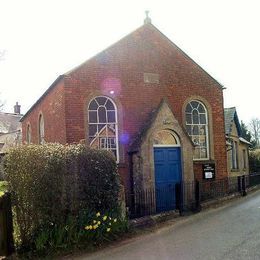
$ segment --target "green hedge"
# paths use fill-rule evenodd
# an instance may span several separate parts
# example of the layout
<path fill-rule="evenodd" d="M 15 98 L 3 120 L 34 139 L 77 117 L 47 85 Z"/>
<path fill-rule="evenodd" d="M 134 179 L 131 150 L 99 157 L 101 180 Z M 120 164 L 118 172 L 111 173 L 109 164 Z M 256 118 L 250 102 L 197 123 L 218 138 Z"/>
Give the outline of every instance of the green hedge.
<path fill-rule="evenodd" d="M 110 212 L 112 215 L 117 213 L 119 209 L 118 197 L 120 186 L 116 163 L 113 155 L 105 151 L 89 149 L 82 145 L 74 145 L 46 144 L 44 145 L 29 145 L 17 147 L 10 150 L 3 162 L 5 177 L 9 184 L 9 188 L 12 193 L 12 197 L 14 209 L 15 221 L 17 228 L 17 238 L 23 248 L 31 248 L 40 239 L 47 230 L 54 226 L 60 228 L 65 227 L 70 219 L 73 219 L 74 226 L 79 224 L 82 214 L 100 212 Z"/>

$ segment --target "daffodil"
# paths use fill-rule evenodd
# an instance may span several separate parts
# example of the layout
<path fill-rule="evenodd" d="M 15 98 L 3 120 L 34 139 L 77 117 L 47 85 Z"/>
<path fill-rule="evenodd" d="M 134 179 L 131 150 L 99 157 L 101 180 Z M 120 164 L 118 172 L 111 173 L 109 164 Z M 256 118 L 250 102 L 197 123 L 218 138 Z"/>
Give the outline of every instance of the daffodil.
<path fill-rule="evenodd" d="M 115 218 L 114 220 L 115 224 L 117 222 L 117 218 Z"/>
<path fill-rule="evenodd" d="M 102 223 L 99 221 L 96 223 L 99 225 Z"/>
<path fill-rule="evenodd" d="M 93 228 L 94 230 L 99 227 L 96 225 L 94 225 Z"/>
<path fill-rule="evenodd" d="M 105 231 L 110 232 L 111 228 L 107 228 L 107 230 Z"/>
<path fill-rule="evenodd" d="M 90 225 L 89 228 L 91 231 L 93 229 L 92 225 Z"/>
<path fill-rule="evenodd" d="M 85 226 L 85 229 L 88 230 L 89 230 L 89 226 Z"/>
<path fill-rule="evenodd" d="M 93 222 L 95 225 L 97 221 L 95 220 L 93 220 Z"/>
<path fill-rule="evenodd" d="M 109 226 L 111 226 L 112 225 L 110 221 Z"/>
<path fill-rule="evenodd" d="M 97 212 L 96 216 L 99 217 L 101 215 L 100 212 Z"/>
<path fill-rule="evenodd" d="M 104 222 L 107 218 L 106 214 L 103 218 L 103 220 Z"/>

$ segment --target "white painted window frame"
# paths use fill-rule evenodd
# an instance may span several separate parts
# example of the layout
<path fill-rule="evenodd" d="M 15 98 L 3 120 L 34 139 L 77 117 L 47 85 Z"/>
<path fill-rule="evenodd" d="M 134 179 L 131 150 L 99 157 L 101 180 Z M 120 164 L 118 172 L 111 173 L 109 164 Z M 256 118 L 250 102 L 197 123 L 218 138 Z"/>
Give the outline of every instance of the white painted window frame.
<path fill-rule="evenodd" d="M 118 127 L 118 118 L 117 107 L 115 103 L 110 97 L 106 96 L 95 96 L 95 97 L 91 99 L 88 105 L 88 126 L 91 125 L 95 125 L 104 124 L 107 126 L 110 124 L 114 124 L 115 126 L 115 130 L 116 148 L 116 162 L 119 163 L 119 152 Z M 93 110 L 89 109 L 91 102 L 100 97 L 105 98 L 107 99 L 104 105 L 99 105 L 96 100 L 96 102 L 98 106 L 97 110 Z M 98 109 L 99 107 L 103 107 L 106 109 L 106 123 L 100 123 L 99 120 Z M 115 123 L 109 122 L 107 122 L 108 120 L 107 116 L 107 112 L 113 112 L 111 111 L 115 112 Z M 90 114 L 90 112 L 97 112 L 97 122 L 95 123 L 89 122 Z M 107 100 L 111 101 L 114 107 L 114 110 L 108 110 L 105 106 L 107 102 Z M 110 138 L 109 137 L 107 133 L 107 128 L 106 130 L 106 138 Z M 104 149 L 109 151 L 115 149 L 110 149 L 107 147 L 108 148 Z M 98 143 L 99 147 L 101 146 Z M 89 127 L 88 128 L 89 130 Z M 89 137 L 89 134 L 88 135 Z"/>
<path fill-rule="evenodd" d="M 172 147 L 181 147 L 180 141 L 178 136 L 173 132 L 166 129 L 162 131 L 168 131 L 169 133 L 169 134 L 173 135 L 173 136 L 175 139 L 177 143 L 178 144 L 167 144 L 169 145 L 165 144 L 153 144 L 153 147 L 157 148 L 156 147 L 160 148 L 161 146 L 161 148 L 166 147 L 166 148 L 169 147 L 169 148 Z"/>
<path fill-rule="evenodd" d="M 27 144 L 30 144 L 31 142 L 31 127 L 30 123 L 27 124 L 26 133 L 26 140 Z"/>
<path fill-rule="evenodd" d="M 195 125 L 201 126 L 205 126 L 206 132 L 206 143 L 207 143 L 206 147 L 207 153 L 207 157 L 203 158 L 193 158 L 194 161 L 202 161 L 209 160 L 210 156 L 209 139 L 209 132 L 208 115 L 208 111 L 205 105 L 200 101 L 195 99 L 196 100 L 193 100 L 189 101 L 185 108 L 185 126 L 190 125 L 191 127 Z M 200 113 L 198 110 L 198 115 L 203 114 L 205 114 L 206 119 L 206 123 L 204 124 L 191 124 L 187 123 L 186 116 L 187 115 L 186 110 L 187 106 L 189 105 L 193 108 L 193 105 L 192 107 L 191 102 L 197 102 L 201 105 L 203 106 L 205 113 Z M 190 113 L 189 113 L 192 117 L 192 112 Z M 193 111 L 193 109 L 191 110 Z M 190 134 L 189 136 L 191 136 Z M 200 136 L 199 134 L 198 136 Z"/>
<path fill-rule="evenodd" d="M 39 116 L 39 144 L 44 144 L 45 140 L 44 141 L 45 133 L 44 118 L 42 112 Z"/>

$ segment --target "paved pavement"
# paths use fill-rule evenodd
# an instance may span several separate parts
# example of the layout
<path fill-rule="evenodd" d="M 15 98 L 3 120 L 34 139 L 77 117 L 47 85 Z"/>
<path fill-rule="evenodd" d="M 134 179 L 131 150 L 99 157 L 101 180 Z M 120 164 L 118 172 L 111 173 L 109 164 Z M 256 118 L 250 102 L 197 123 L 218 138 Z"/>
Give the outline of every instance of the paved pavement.
<path fill-rule="evenodd" d="M 151 234 L 139 237 L 126 244 L 119 242 L 119 246 L 114 246 L 91 255 L 78 257 L 73 259 L 97 259 L 130 260 L 176 259 L 181 260 L 198 259 L 202 260 L 205 259 L 209 260 L 222 259 L 241 259 L 245 260 L 249 259 L 260 260 L 260 190 L 246 197 L 236 200 L 216 209 L 211 209 L 192 216 L 187 217 L 177 222 L 166 227 L 161 228 Z"/>

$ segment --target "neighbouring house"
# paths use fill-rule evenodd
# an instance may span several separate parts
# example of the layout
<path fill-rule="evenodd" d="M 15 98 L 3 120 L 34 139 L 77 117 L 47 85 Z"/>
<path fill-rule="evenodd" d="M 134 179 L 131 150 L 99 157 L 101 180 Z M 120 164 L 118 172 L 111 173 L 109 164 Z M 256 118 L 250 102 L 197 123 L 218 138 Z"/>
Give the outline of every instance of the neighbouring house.
<path fill-rule="evenodd" d="M 22 139 L 22 132 L 21 134 L 22 129 L 22 125 L 20 121 L 22 117 L 20 113 L 20 106 L 17 101 L 14 107 L 14 113 L 10 113 L 0 112 L 0 154 L 1 156 L 7 152 L 10 147 L 15 146 L 21 143 Z"/>
<path fill-rule="evenodd" d="M 235 106 L 230 108 L 225 108 L 224 112 L 225 114 L 225 129 L 227 144 L 227 167 L 229 176 L 238 176 L 246 174 L 249 174 L 249 161 L 248 159 L 249 155 L 248 151 L 250 144 L 248 141 L 241 136 L 241 128 Z"/>
<path fill-rule="evenodd" d="M 147 15 L 144 25 L 139 28 L 105 50 L 72 70 L 58 77 L 46 91 L 21 119 L 23 131 L 23 141 L 29 143 L 59 142 L 65 144 L 85 141 L 90 147 L 109 150 L 113 152 L 116 158 L 120 175 L 126 190 L 132 190 L 148 188 L 153 189 L 168 186 L 180 181 L 191 181 L 209 178 L 221 179 L 228 176 L 223 99 L 223 86 L 218 82 L 152 24 L 150 19 Z M 211 170 L 210 174 L 205 175 L 205 170 L 210 164 Z"/>

